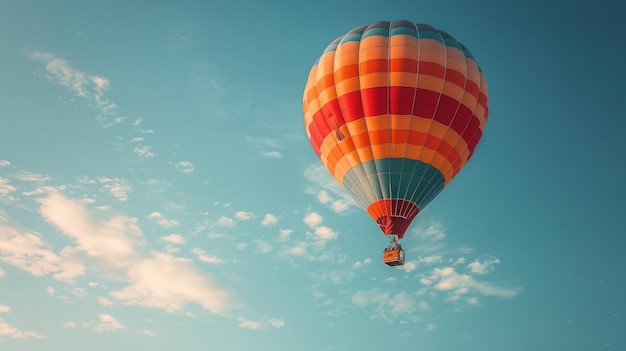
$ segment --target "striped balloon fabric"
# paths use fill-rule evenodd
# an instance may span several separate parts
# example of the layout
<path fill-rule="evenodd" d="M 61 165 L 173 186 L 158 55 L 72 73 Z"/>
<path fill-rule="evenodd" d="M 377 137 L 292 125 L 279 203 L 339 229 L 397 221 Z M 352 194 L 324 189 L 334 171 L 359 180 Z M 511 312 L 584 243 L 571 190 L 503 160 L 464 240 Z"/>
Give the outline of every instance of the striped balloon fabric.
<path fill-rule="evenodd" d="M 487 98 L 487 87 L 483 73 L 467 48 L 446 33 L 424 24 L 415 24 L 405 21 L 394 21 L 358 27 L 330 43 L 310 71 L 303 98 L 304 121 L 307 134 L 314 150 L 333 177 L 369 214 L 379 225 L 384 234 L 393 234 L 402 237 L 413 219 L 452 180 L 471 157 L 486 125 L 488 113 Z"/>

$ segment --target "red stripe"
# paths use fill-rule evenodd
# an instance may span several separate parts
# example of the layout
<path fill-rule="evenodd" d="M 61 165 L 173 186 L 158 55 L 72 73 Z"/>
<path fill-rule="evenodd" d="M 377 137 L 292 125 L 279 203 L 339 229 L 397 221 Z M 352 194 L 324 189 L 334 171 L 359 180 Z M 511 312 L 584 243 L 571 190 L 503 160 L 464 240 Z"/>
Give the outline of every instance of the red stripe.
<path fill-rule="evenodd" d="M 419 207 L 412 202 L 404 199 L 383 199 L 375 202 L 369 205 L 367 209 L 368 213 L 378 224 L 382 232 L 386 235 L 397 235 L 402 238 L 412 221 L 419 212 Z"/>
<path fill-rule="evenodd" d="M 393 114 L 406 115 L 410 114 L 424 118 L 431 118 L 445 125 L 449 125 L 452 130 L 461 135 L 469 146 L 473 141 L 475 145 L 478 141 L 472 140 L 480 125 L 480 121 L 467 106 L 461 104 L 455 99 L 443 94 L 429 90 L 406 87 L 395 86 L 391 87 L 376 87 L 348 93 L 330 101 L 314 114 L 312 123 L 309 127 L 312 137 L 313 148 L 319 149 L 323 140 L 331 131 L 335 130 L 335 122 L 338 128 L 349 122 L 368 116 L 383 115 L 389 113 Z M 486 105 L 486 95 L 481 93 L 480 103 L 484 106 Z M 312 131 L 317 128 L 319 132 L 319 138 Z"/>

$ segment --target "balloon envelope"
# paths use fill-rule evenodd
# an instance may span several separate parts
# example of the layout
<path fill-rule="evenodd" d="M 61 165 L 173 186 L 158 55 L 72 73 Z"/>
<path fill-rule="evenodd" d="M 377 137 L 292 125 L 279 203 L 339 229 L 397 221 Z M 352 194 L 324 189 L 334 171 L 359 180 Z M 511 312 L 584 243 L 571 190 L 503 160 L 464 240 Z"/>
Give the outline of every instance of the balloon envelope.
<path fill-rule="evenodd" d="M 379 225 L 384 234 L 393 234 L 402 237 L 415 216 L 443 190 L 470 159 L 485 127 L 488 114 L 486 81 L 482 72 L 468 49 L 446 33 L 423 24 L 415 24 L 405 21 L 378 22 L 368 26 L 357 27 L 330 43 L 310 71 L 303 97 L 304 124 L 312 147 L 332 176 Z"/>

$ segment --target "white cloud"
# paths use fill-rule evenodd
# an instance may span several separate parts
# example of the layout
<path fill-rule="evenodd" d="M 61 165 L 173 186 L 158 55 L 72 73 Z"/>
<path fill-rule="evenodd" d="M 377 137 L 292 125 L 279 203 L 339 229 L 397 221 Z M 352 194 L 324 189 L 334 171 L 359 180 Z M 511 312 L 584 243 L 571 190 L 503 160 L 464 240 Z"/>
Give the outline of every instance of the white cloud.
<path fill-rule="evenodd" d="M 115 331 L 125 329 L 126 327 L 112 316 L 107 314 L 101 314 L 97 317 L 99 318 L 99 322 L 94 328 L 95 330 L 100 332 L 107 331 Z"/>
<path fill-rule="evenodd" d="M 77 327 L 77 324 L 76 323 L 72 321 L 69 321 L 63 324 L 64 329 L 65 328 L 73 328 Z"/>
<path fill-rule="evenodd" d="M 103 306 L 112 306 L 113 304 L 114 303 L 110 300 L 104 297 L 99 296 L 97 299 L 98 303 Z"/>
<path fill-rule="evenodd" d="M 306 189 L 307 193 L 315 195 L 320 202 L 324 204 L 332 204 L 331 201 L 338 198 L 343 201 L 334 205 L 336 210 L 345 211 L 351 206 L 358 206 L 355 200 L 347 194 L 344 190 L 329 173 L 328 171 L 321 163 L 317 162 L 306 168 L 304 173 L 305 179 L 311 183 L 308 189 Z M 344 202 L 347 207 L 343 210 Z"/>
<path fill-rule="evenodd" d="M 188 260 L 180 259 L 168 254 L 153 252 L 152 257 L 140 259 L 132 265 L 128 267 L 127 278 L 131 285 L 111 293 L 114 298 L 126 304 L 162 309 L 172 312 L 182 310 L 187 303 L 198 303 L 205 309 L 217 314 L 225 315 L 238 304 L 232 293 L 214 282 L 208 277 L 191 267 Z"/>
<path fill-rule="evenodd" d="M 142 243 L 143 235 L 135 219 L 120 214 L 107 219 L 95 217 L 85 209 L 81 203 L 67 198 L 54 188 L 45 188 L 47 196 L 37 200 L 40 204 L 39 214 L 63 234 L 74 241 L 74 247 L 65 247 L 58 256 L 50 250 L 44 249 L 45 245 L 37 235 L 30 233 L 23 233 L 9 227 L 0 227 L 0 249 L 2 262 L 12 259 L 17 261 L 11 263 L 38 275 L 63 272 L 64 262 L 74 257 L 81 257 L 86 263 L 90 263 L 89 269 L 98 269 L 119 283 L 128 285 L 109 294 L 116 300 L 124 304 L 163 309 L 169 311 L 177 311 L 192 303 L 200 304 L 203 308 L 217 314 L 225 315 L 239 303 L 232 293 L 192 266 L 189 259 L 177 258 L 168 254 L 156 252 L 140 255 L 135 247 Z"/>
<path fill-rule="evenodd" d="M 46 288 L 46 293 L 51 296 L 54 296 L 55 292 L 55 289 L 52 287 L 50 286 Z"/>
<path fill-rule="evenodd" d="M 130 140 L 131 143 L 135 143 L 144 141 L 144 138 L 142 137 L 135 137 L 131 139 Z"/>
<path fill-rule="evenodd" d="M 48 176 L 34 173 L 25 171 L 19 171 L 12 175 L 15 179 L 26 182 L 44 183 L 50 180 L 50 177 Z"/>
<path fill-rule="evenodd" d="M 83 266 L 78 263 L 66 260 L 47 248 L 39 236 L 33 233 L 18 230 L 8 226 L 0 226 L 0 261 L 25 271 L 35 276 L 42 276 L 50 274 L 54 274 L 54 278 L 58 280 L 67 281 L 84 274 Z"/>
<path fill-rule="evenodd" d="M 12 326 L 1 317 L 0 318 L 0 336 L 8 336 L 15 339 L 36 338 L 42 338 L 44 337 L 35 332 L 31 331 L 22 331 L 17 328 Z"/>
<path fill-rule="evenodd" d="M 32 53 L 32 58 L 37 60 L 44 61 L 46 65 L 47 78 L 58 84 L 71 90 L 77 96 L 84 100 L 92 107 L 98 111 L 97 120 L 105 127 L 117 124 L 124 120 L 126 117 L 118 117 L 115 112 L 118 106 L 105 98 L 104 94 L 110 85 L 109 79 L 103 77 L 92 75 L 74 68 L 66 61 L 55 57 L 51 54 L 36 51 Z"/>
<path fill-rule="evenodd" d="M 300 256 L 305 254 L 307 250 L 307 247 L 305 243 L 299 243 L 292 247 L 287 249 L 287 253 L 293 255 Z"/>
<path fill-rule="evenodd" d="M 182 235 L 178 234 L 170 234 L 170 235 L 162 237 L 163 240 L 171 244 L 185 244 L 186 242 L 185 238 Z"/>
<path fill-rule="evenodd" d="M 466 299 L 467 303 L 472 306 L 476 306 L 480 304 L 480 302 L 478 298 L 476 297 L 471 297 Z"/>
<path fill-rule="evenodd" d="M 325 190 L 320 190 L 317 194 L 317 198 L 319 202 L 323 204 L 327 204 L 331 202 L 334 198 Z"/>
<path fill-rule="evenodd" d="M 239 324 L 240 327 L 244 329 L 256 330 L 261 329 L 262 326 L 261 325 L 259 322 L 255 322 L 250 320 L 241 320 Z"/>
<path fill-rule="evenodd" d="M 124 179 L 114 178 L 101 177 L 97 179 L 103 186 L 103 190 L 109 193 L 116 198 L 121 201 L 128 201 L 128 194 L 132 189 L 132 185 L 128 181 Z"/>
<path fill-rule="evenodd" d="M 428 264 L 438 263 L 442 262 L 442 256 L 436 255 L 430 255 L 432 256 L 420 257 L 419 259 L 419 263 Z"/>
<path fill-rule="evenodd" d="M 110 267 L 123 267 L 128 265 L 137 255 L 133 238 L 138 238 L 142 237 L 142 230 L 138 227 L 136 218 L 130 218 L 123 215 L 118 215 L 106 220 L 95 220 L 86 210 L 81 203 L 67 198 L 54 188 L 46 188 L 47 197 L 36 200 L 41 204 L 39 211 L 43 218 L 60 230 L 63 234 L 75 241 L 76 247 L 69 251 L 68 256 L 74 251 L 79 251 L 90 257 L 98 260 Z"/>
<path fill-rule="evenodd" d="M 75 287 L 70 290 L 70 292 L 74 295 L 79 297 L 83 297 L 87 295 L 87 292 L 85 288 L 81 288 Z"/>
<path fill-rule="evenodd" d="M 5 194 L 3 195 L 9 194 L 16 191 L 17 189 L 16 187 L 10 184 L 8 179 L 0 177 L 0 194 Z"/>
<path fill-rule="evenodd" d="M 281 240 L 285 240 L 289 239 L 289 238 L 293 232 L 293 230 L 291 229 L 280 229 L 279 232 L 279 239 Z"/>
<path fill-rule="evenodd" d="M 167 219 L 164 215 L 156 211 L 151 213 L 146 217 L 154 221 L 162 227 L 165 228 L 170 228 L 181 225 L 179 224 L 181 223 L 177 220 Z"/>
<path fill-rule="evenodd" d="M 271 214 L 266 214 L 261 222 L 262 225 L 266 227 L 272 226 L 276 224 L 278 222 L 278 218 L 275 215 Z"/>
<path fill-rule="evenodd" d="M 308 226 L 313 229 L 319 226 L 323 221 L 323 220 L 322 216 L 315 212 L 308 212 L 303 219 L 303 222 Z"/>
<path fill-rule="evenodd" d="M 481 261 L 479 260 L 475 260 L 466 266 L 471 270 L 472 274 L 473 273 L 484 275 L 489 273 L 495 269 L 495 265 L 500 263 L 500 260 L 497 258 L 491 257 L 485 259 Z"/>
<path fill-rule="evenodd" d="M 282 328 L 285 324 L 285 323 L 282 319 L 274 318 L 268 321 L 271 327 L 276 328 Z"/>
<path fill-rule="evenodd" d="M 401 269 L 408 273 L 409 273 L 417 269 L 418 265 L 419 264 L 415 261 L 406 261 L 404 265 L 399 266 L 399 269 Z"/>
<path fill-rule="evenodd" d="M 221 264 L 225 262 L 224 260 L 216 256 L 211 256 L 207 255 L 203 249 L 199 248 L 194 248 L 190 251 L 193 253 L 197 256 L 200 261 L 207 263 L 217 264 Z"/>
<path fill-rule="evenodd" d="M 394 294 L 390 292 L 381 290 L 376 288 L 371 290 L 363 291 L 360 290 L 352 294 L 352 303 L 359 307 L 373 307 L 373 316 L 391 321 L 397 321 L 399 316 L 403 316 L 414 321 L 419 318 L 414 314 L 419 310 L 424 311 L 430 310 L 428 304 L 422 301 L 418 302 L 417 295 L 403 291 Z"/>
<path fill-rule="evenodd" d="M 438 268 L 434 269 L 433 273 L 428 279 L 432 281 L 438 281 L 434 288 L 441 291 L 456 291 L 464 294 L 467 290 L 458 290 L 461 289 L 468 289 L 484 295 L 492 296 L 496 296 L 508 298 L 513 297 L 519 294 L 521 288 L 513 287 L 498 287 L 486 282 L 482 282 L 475 280 L 472 276 L 464 274 L 457 273 L 453 267 L 447 267 L 443 268 Z"/>
<path fill-rule="evenodd" d="M 195 165 L 189 161 L 181 161 L 176 164 L 176 168 L 183 173 L 190 173 L 194 171 L 195 169 Z"/>
<path fill-rule="evenodd" d="M 316 235 L 320 240 L 332 240 L 337 238 L 338 234 L 331 229 L 331 228 L 324 226 L 320 226 L 314 229 L 315 236 Z"/>
<path fill-rule="evenodd" d="M 7 305 L 0 305 L 0 313 L 10 313 L 11 311 L 11 307 Z"/>
<path fill-rule="evenodd" d="M 388 303 L 391 309 L 391 314 L 395 316 L 406 314 L 412 314 L 416 308 L 416 304 L 415 297 L 410 295 L 403 291 L 392 297 Z"/>
<path fill-rule="evenodd" d="M 239 317 L 238 319 L 240 327 L 244 329 L 257 330 L 265 329 L 269 327 L 278 329 L 284 327 L 285 323 L 283 319 L 277 318 L 269 318 L 266 322 L 260 321 L 253 321 L 249 319 L 243 317 Z"/>
<path fill-rule="evenodd" d="M 138 146 L 133 149 L 133 152 L 137 155 L 141 157 L 148 158 L 152 158 L 156 156 L 156 154 L 151 151 L 150 152 L 151 148 L 150 146 Z"/>
<path fill-rule="evenodd" d="M 260 239 L 256 239 L 253 241 L 257 244 L 257 248 L 256 251 L 262 253 L 267 253 L 271 251 L 272 250 L 272 246 L 267 242 Z"/>
<path fill-rule="evenodd" d="M 437 327 L 437 325 L 435 324 L 430 323 L 429 325 L 428 323 L 425 329 L 426 331 L 430 332 L 434 331 Z"/>
<path fill-rule="evenodd" d="M 247 136 L 246 141 L 254 146 L 261 156 L 267 158 L 275 158 L 273 159 L 283 158 L 283 154 L 276 149 L 283 149 L 284 147 L 279 140 L 271 138 L 259 138 Z"/>
<path fill-rule="evenodd" d="M 0 160 L 0 167 L 9 167 L 11 164 L 12 163 L 7 160 Z"/>
<path fill-rule="evenodd" d="M 418 308 L 423 311 L 430 311 L 430 306 L 427 302 L 423 301 L 420 301 L 418 304 Z"/>
<path fill-rule="evenodd" d="M 352 303 L 360 307 L 364 307 L 368 305 L 375 304 L 386 304 L 389 299 L 389 296 L 387 292 L 384 292 L 377 289 L 373 289 L 375 290 L 363 291 L 359 290 L 352 294 Z"/>
<path fill-rule="evenodd" d="M 225 227 L 230 228 L 235 226 L 235 221 L 231 218 L 228 217 L 224 215 L 223 215 L 216 221 L 216 225 L 220 227 Z"/>
<path fill-rule="evenodd" d="M 330 207 L 332 211 L 333 211 L 339 214 L 346 212 L 349 208 L 349 206 L 350 206 L 348 202 L 344 200 L 336 200 L 332 202 Z"/>
<path fill-rule="evenodd" d="M 237 211 L 235 214 L 235 218 L 242 221 L 250 220 L 256 218 L 256 215 L 252 212 L 241 211 Z"/>
<path fill-rule="evenodd" d="M 272 158 L 276 159 L 279 158 L 283 158 L 283 154 L 277 151 L 270 151 L 268 152 L 261 152 L 261 155 L 266 158 Z"/>

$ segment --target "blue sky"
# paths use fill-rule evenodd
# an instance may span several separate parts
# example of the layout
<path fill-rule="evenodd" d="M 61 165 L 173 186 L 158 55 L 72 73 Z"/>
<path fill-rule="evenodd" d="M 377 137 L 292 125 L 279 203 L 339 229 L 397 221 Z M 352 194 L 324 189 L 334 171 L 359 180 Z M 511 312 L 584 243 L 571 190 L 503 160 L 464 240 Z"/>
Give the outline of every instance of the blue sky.
<path fill-rule="evenodd" d="M 623 210 L 626 206 L 626 150 L 623 100 L 626 52 L 622 43 L 624 7 L 617 1 L 594 2 L 492 1 L 379 1 L 251 2 L 179 1 L 176 5 L 118 1 L 8 1 L 0 2 L 0 346 L 1 350 L 108 350 L 113 349 L 186 350 L 373 350 L 393 344 L 403 350 L 623 350 L 626 346 L 626 296 Z M 301 97 L 310 66 L 331 40 L 359 25 L 398 18 L 429 24 L 448 32 L 469 47 L 485 73 L 489 87 L 490 120 L 475 155 L 458 177 L 420 214 L 403 240 L 409 262 L 401 268 L 389 268 L 379 261 L 387 241 L 373 221 L 334 184 L 312 152 L 302 125 Z"/>

